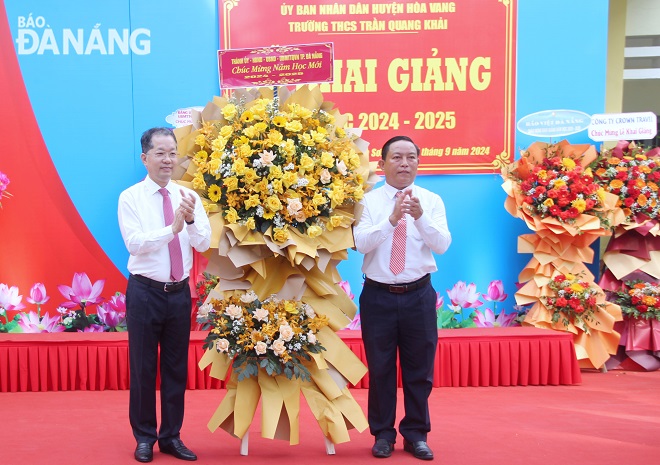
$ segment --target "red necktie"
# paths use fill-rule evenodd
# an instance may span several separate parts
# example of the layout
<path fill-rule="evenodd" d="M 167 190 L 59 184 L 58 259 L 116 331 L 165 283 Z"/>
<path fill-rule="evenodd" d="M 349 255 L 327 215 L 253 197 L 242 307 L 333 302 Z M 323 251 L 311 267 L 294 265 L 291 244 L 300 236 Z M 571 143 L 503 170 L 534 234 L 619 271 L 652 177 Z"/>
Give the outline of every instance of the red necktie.
<path fill-rule="evenodd" d="M 173 281 L 180 281 L 183 276 L 183 262 L 181 249 L 178 235 L 174 235 L 174 238 L 168 243 L 168 247 L 170 255 L 171 267 L 171 275 L 170 279 Z M 174 214 L 170 198 L 167 189 L 162 188 L 158 191 L 163 197 L 163 212 L 166 226 L 172 225 L 174 218 Z"/>
<path fill-rule="evenodd" d="M 407 237 L 406 230 L 406 216 L 404 213 L 398 222 L 394 231 L 392 245 L 390 261 L 390 270 L 395 274 L 401 273 L 405 268 L 406 241 Z M 396 199 L 403 193 L 400 191 L 396 195 Z"/>

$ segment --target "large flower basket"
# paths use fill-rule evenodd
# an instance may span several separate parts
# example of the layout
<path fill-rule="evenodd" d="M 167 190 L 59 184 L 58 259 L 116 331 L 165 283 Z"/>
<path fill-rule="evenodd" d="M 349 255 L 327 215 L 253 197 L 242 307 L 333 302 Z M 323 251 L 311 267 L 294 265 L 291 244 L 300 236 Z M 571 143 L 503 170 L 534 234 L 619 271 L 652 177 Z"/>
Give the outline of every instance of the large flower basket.
<path fill-rule="evenodd" d="M 656 370 L 660 368 L 659 352 L 660 348 L 660 337 L 656 328 L 657 324 L 653 305 L 646 305 L 656 298 L 657 283 L 660 279 L 660 225 L 657 218 L 660 208 L 658 192 L 660 181 L 660 148 L 645 149 L 627 141 L 619 141 L 616 146 L 603 152 L 596 167 L 595 174 L 600 184 L 618 197 L 617 206 L 621 211 L 618 223 L 613 224 L 614 232 L 603 255 L 605 270 L 600 281 L 601 287 L 609 292 L 610 300 L 619 303 L 624 311 L 624 321 L 617 323 L 617 330 L 622 334 L 617 354 L 606 363 L 608 368 L 616 367 L 629 358 L 638 366 L 645 370 Z M 649 294 L 643 296 L 644 301 L 631 302 L 628 292 L 642 294 L 641 290 L 634 291 L 630 286 L 635 284 L 639 287 L 642 282 L 646 287 L 641 289 Z M 641 313 L 636 306 L 644 309 Z"/>
<path fill-rule="evenodd" d="M 323 349 L 307 352 L 275 331 L 292 314 L 286 310 L 272 310 L 267 320 L 254 320 L 256 309 L 250 309 L 240 334 L 243 350 L 220 340 L 218 326 L 212 327 L 200 368 L 211 367 L 211 376 L 224 380 L 229 375 L 226 395 L 208 424 L 212 431 L 220 427 L 240 439 L 246 435 L 260 399 L 262 406 L 262 437 L 288 439 L 291 444 L 298 444 L 300 393 L 304 396 L 327 440 L 335 444 L 349 441 L 348 429 L 355 427 L 360 432 L 369 426 L 361 409 L 346 387 L 359 382 L 367 369 L 335 333 L 346 326 L 355 315 L 356 305 L 338 285 L 341 280 L 336 267 L 354 244 L 351 229 L 358 200 L 375 182 L 368 160 L 367 143 L 355 132 L 343 129 L 348 119 L 324 99 L 319 89 L 304 86 L 292 93 L 285 88 L 236 91 L 231 98 L 215 97 L 201 113 L 194 113 L 194 125 L 176 130 L 180 152 L 185 156 L 179 167 L 178 181 L 196 190 L 202 198 L 212 226 L 212 240 L 207 271 L 219 277 L 218 285 L 208 295 L 206 313 L 226 314 L 230 300 L 253 294 L 259 302 L 278 302 L 292 312 L 298 303 L 325 321 L 308 335 Z M 299 322 L 291 320 L 291 325 L 300 337 Z"/>
<path fill-rule="evenodd" d="M 587 145 L 572 145 L 563 140 L 555 145 L 537 142 L 521 153 L 521 158 L 503 169 L 503 188 L 508 195 L 504 206 L 510 214 L 523 220 L 534 233 L 520 236 L 518 246 L 519 253 L 532 253 L 532 258 L 519 275 L 522 286 L 515 295 L 518 305 L 532 305 L 522 324 L 573 333 L 577 357 L 582 367 L 602 368 L 609 357 L 616 352 L 620 337 L 614 328 L 615 322 L 622 319 L 620 307 L 606 301 L 604 292 L 594 281 L 594 276 L 584 264 L 593 262 L 594 253 L 590 246 L 598 238 L 610 234 L 607 226 L 616 211 L 616 196 L 606 192 L 596 183 L 588 166 L 597 156 L 595 147 Z M 575 312 L 563 313 L 556 301 L 557 293 L 551 285 L 560 276 L 578 277 L 583 284 L 576 284 L 579 291 L 567 296 L 575 306 L 582 297 L 588 299 L 592 308 L 590 318 L 575 318 Z"/>

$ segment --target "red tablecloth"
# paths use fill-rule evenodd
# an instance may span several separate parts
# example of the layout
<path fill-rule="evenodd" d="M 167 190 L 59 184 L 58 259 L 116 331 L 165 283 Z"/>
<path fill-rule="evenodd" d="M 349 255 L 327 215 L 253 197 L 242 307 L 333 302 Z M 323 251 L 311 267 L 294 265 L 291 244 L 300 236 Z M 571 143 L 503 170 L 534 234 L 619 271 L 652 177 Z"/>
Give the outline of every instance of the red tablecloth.
<path fill-rule="evenodd" d="M 488 386 L 576 384 L 582 382 L 571 334 L 531 327 L 508 328 L 475 328 L 440 330 L 434 382 L 434 387 L 457 386 Z M 40 334 L 0 334 L 0 392 L 127 389 L 129 384 L 127 333 L 44 333 Z M 202 344 L 207 332 L 192 331 L 189 353 L 189 389 L 223 388 L 223 383 L 208 376 L 208 370 L 200 371 L 196 365 L 203 353 Z M 366 364 L 360 331 L 345 330 L 337 332 L 350 349 Z M 355 388 L 368 388 L 368 373 Z"/>

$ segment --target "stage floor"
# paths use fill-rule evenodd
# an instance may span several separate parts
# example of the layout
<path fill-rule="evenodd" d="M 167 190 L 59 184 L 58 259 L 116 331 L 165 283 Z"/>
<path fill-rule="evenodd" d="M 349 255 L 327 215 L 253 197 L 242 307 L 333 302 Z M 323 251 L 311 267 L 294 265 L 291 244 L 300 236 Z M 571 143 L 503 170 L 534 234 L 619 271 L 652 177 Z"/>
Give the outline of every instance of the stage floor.
<path fill-rule="evenodd" d="M 505 388 L 487 388 L 460 387 L 433 390 L 430 399 L 432 430 L 427 439 L 436 456 L 434 463 L 446 465 L 541 465 L 554 464 L 577 465 L 656 465 L 660 456 L 660 397 L 658 391 L 660 372 L 629 372 L 616 370 L 605 373 L 582 371 L 582 385 L 540 386 L 513 386 Z M 0 413 L 4 435 L 0 461 L 4 465 L 136 464 L 132 456 L 135 446 L 128 421 L 128 390 L 113 391 L 35 392 L 0 393 Z M 191 390 L 186 393 L 186 414 L 181 439 L 199 456 L 198 465 L 234 464 L 253 465 L 312 462 L 316 465 L 362 465 L 366 462 L 381 463 L 370 455 L 373 439 L 369 432 L 350 431 L 351 442 L 335 445 L 336 455 L 326 456 L 322 434 L 305 402 L 301 401 L 300 445 L 290 446 L 287 441 L 271 440 L 261 437 L 259 409 L 250 429 L 249 456 L 239 456 L 239 440 L 220 429 L 211 434 L 206 425 L 216 407 L 225 394 L 225 390 Z M 421 463 L 402 450 L 400 438 L 392 457 L 387 460 L 387 465 Z M 178 459 L 155 452 L 153 464 L 161 465 L 182 465 Z M 368 389 L 352 389 L 351 393 L 366 413 Z M 402 419 L 402 390 L 398 389 L 398 420 Z"/>

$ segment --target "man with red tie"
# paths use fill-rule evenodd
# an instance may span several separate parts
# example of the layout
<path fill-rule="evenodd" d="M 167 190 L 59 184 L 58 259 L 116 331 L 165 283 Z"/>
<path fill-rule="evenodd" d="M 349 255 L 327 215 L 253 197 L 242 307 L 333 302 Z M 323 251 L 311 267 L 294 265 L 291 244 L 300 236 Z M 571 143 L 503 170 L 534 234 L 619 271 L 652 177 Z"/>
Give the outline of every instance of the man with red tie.
<path fill-rule="evenodd" d="M 367 193 L 362 201 L 363 212 L 354 230 L 356 249 L 364 255 L 362 270 L 365 276 L 365 283 L 359 300 L 363 339 L 369 372 L 368 417 L 371 433 L 376 439 L 371 453 L 377 458 L 391 457 L 397 434 L 395 426 L 397 394 L 397 350 L 399 355 L 403 386 L 405 415 L 399 424 L 399 432 L 403 438 L 404 450 L 423 460 L 432 460 L 434 456 L 427 443 L 427 435 L 430 430 L 428 399 L 432 389 L 434 362 L 437 344 L 436 292 L 431 284 L 430 273 L 437 271 L 434 253 L 441 254 L 447 250 L 451 242 L 443 200 L 436 194 L 414 184 L 418 168 L 420 149 L 408 136 L 396 136 L 384 143 L 379 168 L 385 173 L 385 184 Z"/>
<path fill-rule="evenodd" d="M 194 191 L 172 183 L 171 178 L 178 154 L 176 138 L 169 128 L 153 128 L 146 131 L 141 138 L 142 151 L 141 159 L 147 170 L 147 178 L 122 192 L 119 197 L 118 216 L 122 236 L 130 255 L 128 262 L 129 279 L 126 293 L 127 325 L 129 340 L 130 384 L 129 419 L 137 445 L 134 456 L 138 462 L 150 462 L 153 458 L 153 446 L 157 441 L 160 451 L 184 460 L 195 461 L 197 456 L 185 446 L 180 438 L 184 412 L 184 398 L 187 381 L 188 349 L 190 336 L 191 298 L 188 282 L 192 261 L 192 247 L 201 253 L 209 248 L 211 231 L 210 224 L 199 197 Z M 161 425 L 157 430 L 156 399 L 156 387 L 159 347 L 160 351 L 160 373 Z"/>

